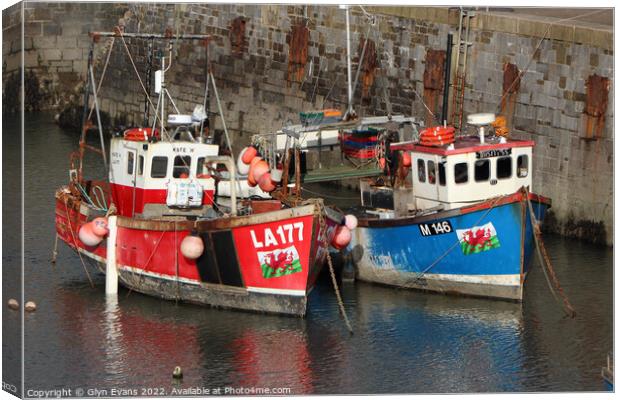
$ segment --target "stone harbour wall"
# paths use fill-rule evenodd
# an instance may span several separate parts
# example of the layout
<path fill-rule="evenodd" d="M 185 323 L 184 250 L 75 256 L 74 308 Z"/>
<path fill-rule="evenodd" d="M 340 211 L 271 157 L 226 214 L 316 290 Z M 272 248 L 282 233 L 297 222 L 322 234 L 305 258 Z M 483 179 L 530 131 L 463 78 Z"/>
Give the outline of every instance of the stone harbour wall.
<path fill-rule="evenodd" d="M 126 32 L 163 32 L 212 35 L 208 49 L 208 58 L 217 84 L 227 124 L 236 150 L 248 142 L 250 135 L 279 129 L 286 120 L 298 121 L 298 111 L 332 107 L 342 109 L 347 105 L 345 12 L 334 6 L 300 5 L 109 3 L 25 3 L 25 68 L 38 77 L 45 98 L 40 107 L 56 107 L 79 98 L 79 82 L 83 80 L 90 41 L 88 31 L 109 30 L 120 24 Z M 493 112 L 505 115 L 513 137 L 535 140 L 533 190 L 553 199 L 553 208 L 546 225 L 552 231 L 600 243 L 613 244 L 613 29 L 568 21 L 552 24 L 547 20 L 480 10 L 472 20 L 472 39 L 464 95 L 464 113 Z M 457 31 L 459 16 L 458 10 L 436 7 L 352 7 L 351 30 L 354 75 L 361 64 L 355 99 L 359 115 L 382 115 L 387 111 L 414 115 L 435 124 L 423 102 L 436 114 L 440 114 L 443 80 L 443 65 L 448 33 Z M 100 106 L 117 122 L 127 125 L 143 123 L 144 95 L 121 39 L 115 38 L 100 96 Z M 182 113 L 188 113 L 203 100 L 205 80 L 205 46 L 197 41 L 175 44 L 173 66 L 166 76 L 171 94 Z M 20 39 L 14 35 L 18 25 L 9 8 L 3 12 L 3 81 L 19 67 Z M 144 80 L 147 40 L 125 39 L 138 70 Z M 96 75 L 99 80 L 111 40 L 102 38 L 95 49 Z M 221 134 L 221 120 L 215 118 L 215 134 Z M 217 111 L 211 89 L 209 110 Z M 367 38 L 365 56 L 359 60 Z"/>

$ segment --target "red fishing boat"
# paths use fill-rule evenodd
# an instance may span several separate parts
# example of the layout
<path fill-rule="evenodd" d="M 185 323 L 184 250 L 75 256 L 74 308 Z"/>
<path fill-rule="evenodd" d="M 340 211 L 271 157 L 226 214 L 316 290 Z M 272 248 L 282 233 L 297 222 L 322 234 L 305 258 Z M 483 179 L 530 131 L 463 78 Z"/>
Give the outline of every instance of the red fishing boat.
<path fill-rule="evenodd" d="M 164 73 L 170 66 L 173 40 L 207 40 L 205 35 L 179 36 L 125 33 L 119 30 L 92 34 L 93 44 L 101 38 L 108 38 L 119 41 L 148 39 L 168 42 L 169 57 L 162 56 L 159 70 L 155 72 L 155 93 L 159 94 L 156 107 L 145 88 L 145 111 L 153 110 L 153 118 L 148 127 L 128 129 L 113 136 L 110 141 L 109 164 L 100 122 L 101 149 L 86 144 L 86 135 L 92 126 L 86 117 L 79 150 L 71 156 L 70 182 L 56 191 L 56 236 L 79 254 L 95 261 L 100 271 L 106 273 L 106 293 L 115 294 L 119 283 L 135 291 L 161 298 L 221 307 L 304 316 L 306 312 L 306 303 L 327 254 L 327 247 L 344 218 L 341 214 L 315 201 L 288 201 L 288 196 L 279 196 L 280 200 L 239 199 L 236 194 L 249 196 L 247 188 L 261 182 L 260 187 L 272 191 L 279 183 L 275 181 L 277 161 L 264 157 L 262 170 L 250 170 L 248 164 L 261 155 L 248 156 L 243 152 L 236 164 L 231 156 L 232 150 L 228 141 L 228 156 L 220 155 L 219 146 L 210 143 L 205 108 L 210 81 L 219 107 L 220 103 L 212 73 L 205 68 L 205 103 L 188 116 L 179 113 L 166 88 Z M 85 179 L 82 166 L 86 149 L 100 151 L 109 175 L 103 180 Z M 91 98 L 99 121 L 99 112 L 96 92 L 89 94 L 96 85 L 92 70 L 92 46 L 88 69 L 90 77 L 85 96 L 85 118 Z M 250 184 L 238 179 L 237 166 L 250 176 Z M 166 116 L 170 103 L 177 113 Z M 226 191 L 227 198 L 222 200 L 219 191 Z M 150 120 L 148 111 L 145 120 Z"/>

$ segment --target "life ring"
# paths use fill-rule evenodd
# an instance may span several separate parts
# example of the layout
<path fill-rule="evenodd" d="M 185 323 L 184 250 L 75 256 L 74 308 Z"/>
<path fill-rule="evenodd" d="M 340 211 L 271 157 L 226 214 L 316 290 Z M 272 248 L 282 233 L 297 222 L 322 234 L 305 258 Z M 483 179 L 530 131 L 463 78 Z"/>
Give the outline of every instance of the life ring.
<path fill-rule="evenodd" d="M 152 137 L 159 138 L 159 129 L 152 130 L 152 128 L 131 128 L 124 131 L 123 136 L 124 139 L 130 141 L 148 141 Z"/>
<path fill-rule="evenodd" d="M 455 128 L 450 126 L 435 126 L 423 130 L 420 135 L 420 144 L 426 146 L 441 146 L 452 143 L 454 142 L 455 138 L 454 131 L 455 133 Z"/>

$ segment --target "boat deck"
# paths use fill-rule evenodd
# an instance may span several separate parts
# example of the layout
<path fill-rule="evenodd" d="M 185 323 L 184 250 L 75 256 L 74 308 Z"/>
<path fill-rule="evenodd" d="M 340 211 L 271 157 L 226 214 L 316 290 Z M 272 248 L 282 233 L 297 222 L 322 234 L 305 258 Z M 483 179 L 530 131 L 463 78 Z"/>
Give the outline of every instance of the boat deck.
<path fill-rule="evenodd" d="M 344 165 L 326 168 L 318 168 L 301 175 L 301 181 L 306 183 L 321 182 L 343 179 L 360 178 L 378 176 L 382 174 L 383 170 L 377 167 L 374 162 L 364 166 L 356 166 Z"/>

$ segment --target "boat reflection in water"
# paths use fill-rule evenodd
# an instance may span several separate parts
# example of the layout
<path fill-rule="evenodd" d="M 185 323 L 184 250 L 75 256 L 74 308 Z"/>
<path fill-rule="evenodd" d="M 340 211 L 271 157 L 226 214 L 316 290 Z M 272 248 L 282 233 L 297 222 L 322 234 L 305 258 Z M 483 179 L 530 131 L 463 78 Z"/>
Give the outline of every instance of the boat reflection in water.
<path fill-rule="evenodd" d="M 79 384 L 83 387 L 91 386 L 109 391 L 120 388 L 138 391 L 137 395 L 148 395 L 141 388 L 156 388 L 153 394 L 170 394 L 173 387 L 178 395 L 193 393 L 181 391 L 189 388 L 220 389 L 222 394 L 253 394 L 249 390 L 288 388 L 291 394 L 315 393 L 315 381 L 320 379 L 316 372 L 334 374 L 343 367 L 338 360 L 329 367 L 319 366 L 324 346 L 341 353 L 347 338 L 339 329 L 339 325 L 328 329 L 321 325 L 310 327 L 308 320 L 205 308 L 184 304 L 180 306 L 123 290 L 119 292 L 118 299 L 101 296 L 101 292 L 82 285 L 78 288 L 70 284 L 59 292 L 58 310 L 66 330 L 72 332 L 62 338 L 84 361 L 68 374 L 79 375 L 89 371 Z M 177 364 L 183 368 L 184 376 L 181 382 L 172 380 L 172 371 Z"/>
<path fill-rule="evenodd" d="M 354 358 L 362 357 L 362 360 L 353 360 L 345 365 L 363 365 L 356 378 L 361 387 L 353 391 L 373 393 L 437 393 L 502 392 L 519 391 L 520 387 L 513 380 L 518 377 L 524 350 L 521 339 L 523 324 L 522 306 L 517 303 L 419 293 L 357 283 L 355 287 L 355 332 L 368 337 L 361 339 L 372 344 L 373 351 L 362 350 Z M 374 374 L 378 374 L 385 379 L 378 379 Z"/>

